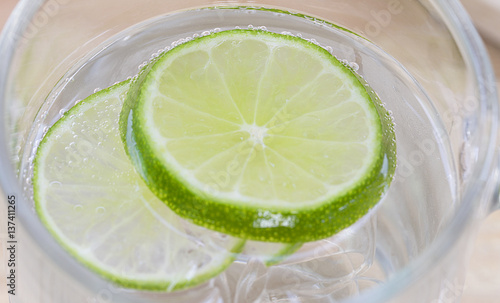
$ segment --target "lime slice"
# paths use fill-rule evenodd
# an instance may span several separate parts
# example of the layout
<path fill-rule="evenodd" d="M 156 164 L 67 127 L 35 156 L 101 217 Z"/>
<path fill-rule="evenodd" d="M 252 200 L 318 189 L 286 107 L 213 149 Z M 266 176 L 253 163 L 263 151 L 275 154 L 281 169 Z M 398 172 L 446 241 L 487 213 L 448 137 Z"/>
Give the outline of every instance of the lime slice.
<path fill-rule="evenodd" d="M 151 290 L 173 291 L 200 283 L 216 275 L 231 264 L 237 251 L 243 246 L 243 241 L 205 229 L 187 222 L 179 217 L 154 196 L 135 171 L 123 147 L 118 130 L 119 115 L 129 82 L 123 82 L 89 97 L 74 107 L 50 129 L 39 146 L 35 160 L 34 185 L 34 197 L 36 210 L 44 224 L 59 242 L 75 257 L 94 271 L 124 287 Z"/>
<path fill-rule="evenodd" d="M 264 241 L 290 243 L 304 242 L 327 237 L 354 223 L 378 202 L 391 181 L 395 166 L 395 151 L 392 123 L 377 100 L 367 92 L 364 81 L 322 47 L 297 37 L 256 30 L 231 30 L 213 34 L 192 40 L 165 53 L 147 66 L 132 84 L 121 115 L 120 127 L 130 156 L 151 190 L 175 212 L 199 225 L 243 238 Z"/>

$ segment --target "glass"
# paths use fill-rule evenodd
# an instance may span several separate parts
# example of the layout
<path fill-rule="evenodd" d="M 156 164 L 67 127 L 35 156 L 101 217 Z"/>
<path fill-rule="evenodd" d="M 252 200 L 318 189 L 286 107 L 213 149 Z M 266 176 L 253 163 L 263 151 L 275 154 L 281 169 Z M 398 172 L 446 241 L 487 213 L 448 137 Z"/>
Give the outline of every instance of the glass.
<path fill-rule="evenodd" d="M 1 186 L 6 207 L 15 200 L 17 215 L 17 292 L 10 302 L 211 302 L 221 298 L 224 302 L 450 302 L 458 301 L 463 283 L 463 264 L 479 221 L 493 208 L 498 207 L 497 145 L 498 111 L 494 78 L 484 48 L 470 21 L 457 1 L 364 0 L 348 1 L 333 0 L 293 1 L 229 1 L 41 0 L 20 2 L 2 33 L 0 67 L 1 114 L 0 139 Z M 250 26 L 301 34 L 329 46 L 364 77 L 393 114 L 397 132 L 398 166 L 393 184 L 383 201 L 369 216 L 330 242 L 307 245 L 300 250 L 312 252 L 316 259 L 326 258 L 330 267 L 323 267 L 324 263 L 296 261 L 293 256 L 282 265 L 264 268 L 250 259 L 240 259 L 222 275 L 193 289 L 172 294 L 144 292 L 122 289 L 102 279 L 77 262 L 60 247 L 37 218 L 30 197 L 30 164 L 40 137 L 70 106 L 94 91 L 134 75 L 138 68 L 151 54 L 177 40 L 208 29 Z M 247 8 L 226 10 L 196 10 L 214 6 Z"/>

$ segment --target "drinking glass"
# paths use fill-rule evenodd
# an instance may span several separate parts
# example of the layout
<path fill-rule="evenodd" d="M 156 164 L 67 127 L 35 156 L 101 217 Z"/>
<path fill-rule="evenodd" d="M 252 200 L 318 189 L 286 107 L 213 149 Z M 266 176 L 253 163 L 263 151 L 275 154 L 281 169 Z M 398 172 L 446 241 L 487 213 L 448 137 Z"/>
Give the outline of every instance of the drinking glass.
<path fill-rule="evenodd" d="M 3 207 L 15 206 L 15 216 L 6 220 L 15 223 L 10 245 L 14 245 L 15 272 L 13 282 L 16 295 L 9 295 L 10 302 L 68 303 L 109 302 L 448 302 L 459 301 L 464 278 L 464 266 L 479 223 L 488 213 L 498 208 L 498 109 L 494 76 L 483 44 L 458 0 L 182 0 L 21 0 L 3 30 L 0 42 L 0 179 Z M 298 254 L 280 264 L 266 268 L 252 259 L 240 258 L 222 274 L 195 288 L 172 293 L 123 289 L 104 279 L 78 262 L 55 241 L 34 212 L 32 197 L 32 165 L 37 146 L 46 131 L 70 107 L 95 91 L 134 76 L 140 66 L 159 50 L 178 43 L 179 39 L 235 27 L 261 29 L 301 36 L 323 46 L 363 76 L 391 113 L 395 124 L 398 161 L 393 183 L 381 202 L 355 226 L 340 233 L 333 241 L 305 245 Z M 303 260 L 308 250 L 313 259 Z"/>

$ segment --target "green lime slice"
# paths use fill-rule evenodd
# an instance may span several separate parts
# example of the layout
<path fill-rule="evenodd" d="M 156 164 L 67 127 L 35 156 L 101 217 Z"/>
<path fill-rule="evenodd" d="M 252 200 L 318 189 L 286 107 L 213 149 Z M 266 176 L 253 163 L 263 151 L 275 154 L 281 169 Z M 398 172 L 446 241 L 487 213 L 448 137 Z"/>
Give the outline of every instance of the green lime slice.
<path fill-rule="evenodd" d="M 301 38 L 257 30 L 229 30 L 194 39 L 165 53 L 148 65 L 133 82 L 121 114 L 120 128 L 129 154 L 151 190 L 175 212 L 199 225 L 239 237 L 261 241 L 291 243 L 305 242 L 327 237 L 353 224 L 378 202 L 391 181 L 395 166 L 394 129 L 379 101 L 371 97 L 363 80 L 323 48 Z"/>
<path fill-rule="evenodd" d="M 187 222 L 179 217 L 155 197 L 137 174 L 124 149 L 118 130 L 119 115 L 129 82 L 123 82 L 92 95 L 75 106 L 51 127 L 38 148 L 35 160 L 33 185 L 36 211 L 44 224 L 53 235 L 73 256 L 98 273 L 124 287 L 149 290 L 173 291 L 201 283 L 223 271 L 234 259 L 236 252 L 242 249 L 243 241 L 205 229 Z"/>

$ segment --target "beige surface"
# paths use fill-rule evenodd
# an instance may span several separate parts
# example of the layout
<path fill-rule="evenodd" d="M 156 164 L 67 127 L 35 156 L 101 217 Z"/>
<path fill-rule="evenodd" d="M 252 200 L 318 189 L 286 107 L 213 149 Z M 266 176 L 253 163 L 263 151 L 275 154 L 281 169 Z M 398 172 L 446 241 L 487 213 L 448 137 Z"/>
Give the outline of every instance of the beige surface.
<path fill-rule="evenodd" d="M 0 0 L 0 29 L 2 28 L 7 19 L 15 5 L 18 1 L 16 0 Z"/>
<path fill-rule="evenodd" d="M 497 211 L 484 221 L 480 229 L 468 271 L 462 301 L 464 303 L 493 303 L 500 302 L 500 211 Z M 4 294 L 6 293 L 5 282 L 5 264 L 3 255 L 5 241 L 2 239 L 0 245 L 0 303 L 7 302 Z M 0 0 L 0 29 L 4 25 L 5 21 L 17 0 Z M 500 76 L 500 50 L 493 47 L 489 47 L 490 54 L 497 74 Z M 2 234 L 0 238 L 3 238 Z"/>
<path fill-rule="evenodd" d="M 466 279 L 466 283 L 462 300 L 462 303 L 493 303 L 500 302 L 500 211 L 497 211 L 491 215 L 482 223 L 471 259 Z M 500 49 L 494 46 L 487 40 L 488 50 L 498 79 L 500 79 Z M 500 45 L 497 40 L 495 45 Z M 497 22 L 500 22 L 500 16 Z"/>
<path fill-rule="evenodd" d="M 0 256 L 0 303 L 7 303 L 8 301 L 7 295 L 6 276 L 5 274 L 6 270 L 6 265 L 4 252 L 6 251 L 6 235 L 0 233 L 0 251 L 1 249 Z M 15 0 L 0 0 L 0 29 L 2 29 L 5 22 L 15 5 L 19 1 Z M 4 207 L 0 211 L 0 218 L 6 218 Z M 2 223 L 4 221 L 0 221 Z M 2 231 L 4 229 L 0 229 Z"/>
<path fill-rule="evenodd" d="M 497 211 L 484 221 L 480 229 L 472 257 L 470 261 L 462 303 L 471 303 L 482 302 L 487 303 L 500 302 L 500 211 Z M 485 37 L 492 62 L 498 79 L 500 79 L 500 31 L 497 30 L 500 26 L 500 1 L 496 0 L 462 0 L 462 2 L 473 18 L 480 32 Z"/>

